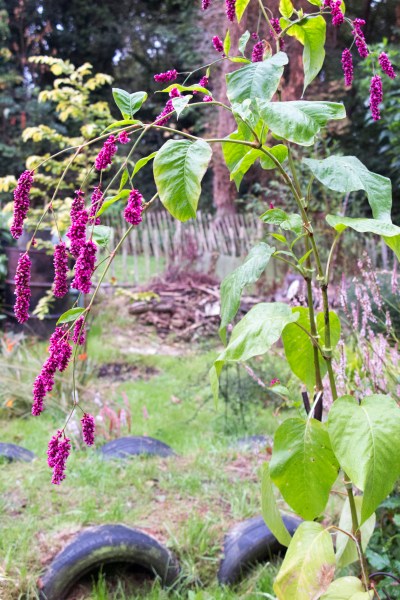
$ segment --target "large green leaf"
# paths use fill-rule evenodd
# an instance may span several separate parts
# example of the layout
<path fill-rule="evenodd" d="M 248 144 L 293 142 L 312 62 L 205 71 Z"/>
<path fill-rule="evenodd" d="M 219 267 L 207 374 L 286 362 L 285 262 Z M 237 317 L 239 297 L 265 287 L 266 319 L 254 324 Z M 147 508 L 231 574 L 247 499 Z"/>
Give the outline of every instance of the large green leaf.
<path fill-rule="evenodd" d="M 344 193 L 348 193 L 360 190 L 364 190 L 368 196 L 368 200 L 372 210 L 373 218 L 379 220 L 391 223 L 392 191 L 391 181 L 388 178 L 370 171 L 355 156 L 331 156 L 323 160 L 305 159 L 303 161 L 317 179 L 324 185 L 332 190 Z"/>
<path fill-rule="evenodd" d="M 262 506 L 262 515 L 266 524 L 281 545 L 289 546 L 291 539 L 291 537 L 284 523 L 276 503 L 269 471 L 269 467 L 268 463 L 264 463 L 263 467 L 262 478 L 261 498 Z"/>
<path fill-rule="evenodd" d="M 345 576 L 333 581 L 323 596 L 321 596 L 321 600 L 372 600 L 374 597 L 374 591 L 370 591 L 366 592 L 360 579 L 353 576 Z"/>
<path fill-rule="evenodd" d="M 294 11 L 294 7 L 291 1 L 292 0 L 280 0 L 279 5 L 279 11 L 282 16 L 288 19 L 291 17 Z"/>
<path fill-rule="evenodd" d="M 309 85 L 319 73 L 323 65 L 325 56 L 326 20 L 320 15 L 317 16 L 305 18 L 299 23 L 290 27 L 287 31 L 287 35 L 295 37 L 304 47 L 303 55 L 304 83 L 303 93 Z"/>
<path fill-rule="evenodd" d="M 278 136 L 288 141 L 291 141 L 300 145 L 309 146 L 313 144 L 319 131 L 326 125 L 329 120 L 343 119 L 346 115 L 343 104 L 329 102 L 307 101 L 271 102 L 263 100 L 258 100 L 258 110 L 261 117 L 272 132 Z"/>
<path fill-rule="evenodd" d="M 282 210 L 283 209 L 276 208 L 270 209 L 261 215 L 260 218 L 262 221 L 268 224 L 277 225 L 282 229 L 288 231 L 293 231 L 296 235 L 300 235 L 303 230 L 303 223 L 301 218 L 299 214 L 293 213 L 289 214 Z"/>
<path fill-rule="evenodd" d="M 295 512 L 305 519 L 312 520 L 319 516 L 325 508 L 331 488 L 337 477 L 339 465 L 332 450 L 326 425 L 315 419 L 311 418 L 304 420 L 300 418 L 291 418 L 284 421 L 277 430 L 275 434 L 272 458 L 270 462 L 270 469 L 271 479 L 278 488 L 285 500 Z"/>
<path fill-rule="evenodd" d="M 287 54 L 280 52 L 263 61 L 249 64 L 227 75 L 227 94 L 231 104 L 235 102 L 240 103 L 247 99 L 254 100 L 257 98 L 262 99 L 271 100 L 278 88 L 284 67 L 288 62 Z"/>
<path fill-rule="evenodd" d="M 154 177 L 161 202 L 173 217 L 181 221 L 185 221 L 196 216 L 196 212 L 201 190 L 201 182 L 209 164 L 212 152 L 209 144 L 202 140 L 198 140 L 194 142 L 187 140 L 168 140 L 158 151 L 153 163 Z"/>
<path fill-rule="evenodd" d="M 319 598 L 327 589 L 334 575 L 335 569 L 335 559 L 332 539 L 329 533 L 321 524 L 313 522 L 304 522 L 299 526 L 294 535 L 287 551 L 280 570 L 274 584 L 274 592 L 279 600 L 307 600 Z"/>
<path fill-rule="evenodd" d="M 74 308 L 70 309 L 62 314 L 59 318 L 56 324 L 59 325 L 59 324 L 72 322 L 78 319 L 86 310 L 85 308 L 77 307 L 78 308 Z"/>
<path fill-rule="evenodd" d="M 271 147 L 266 147 L 264 148 L 270 152 L 281 164 L 287 159 L 288 155 L 288 147 L 282 144 L 278 144 Z M 262 152 L 262 156 L 260 160 L 261 167 L 266 170 L 277 168 L 275 163 L 269 156 Z"/>
<path fill-rule="evenodd" d="M 226 327 L 234 318 L 239 308 L 241 296 L 244 287 L 257 281 L 266 267 L 271 257 L 276 249 L 261 241 L 251 249 L 243 264 L 236 269 L 224 279 L 221 285 L 221 317 L 220 334 L 224 341 L 226 341 Z"/>
<path fill-rule="evenodd" d="M 290 324 L 285 327 L 282 336 L 286 357 L 292 371 L 302 382 L 306 384 L 307 388 L 312 390 L 316 382 L 314 364 L 314 355 L 313 346 L 310 338 L 305 331 L 295 324 Z M 330 312 L 331 345 L 334 349 L 339 341 L 341 328 L 338 316 L 332 311 Z M 291 310 L 298 313 L 299 317 L 296 322 L 309 332 L 311 332 L 309 315 L 308 309 L 304 307 L 295 307 Z M 319 344 L 323 347 L 325 334 L 325 325 L 323 312 L 316 315 L 316 326 L 319 337 Z M 318 359 L 322 378 L 326 374 L 327 370 L 326 362 L 319 351 Z"/>
<path fill-rule="evenodd" d="M 253 307 L 233 329 L 229 344 L 217 358 L 213 366 L 210 371 L 210 377 L 213 394 L 216 400 L 218 397 L 218 380 L 223 366 L 225 362 L 233 362 L 244 361 L 254 356 L 261 355 L 268 351 L 271 346 L 280 338 L 283 328 L 289 323 L 293 322 L 298 318 L 297 314 L 292 313 L 291 309 L 284 303 L 274 302 L 276 303 L 260 303 Z"/>
<path fill-rule="evenodd" d="M 351 538 L 340 531 L 338 531 L 336 539 L 336 558 L 338 567 L 343 568 L 348 565 L 359 560 L 356 544 Z M 361 531 L 362 549 L 365 550 L 371 537 L 375 527 L 376 519 L 375 512 L 363 523 L 360 529 Z M 339 524 L 339 528 L 343 530 L 351 533 L 352 529 L 352 519 L 349 501 L 346 499 L 341 514 Z M 358 521 L 360 521 L 363 498 L 355 495 L 354 500 L 358 517 Z"/>
<path fill-rule="evenodd" d="M 260 150 L 256 149 L 251 149 L 247 146 L 241 146 L 242 148 L 246 148 L 244 154 L 240 160 L 236 163 L 230 174 L 230 179 L 234 181 L 238 190 L 241 182 L 244 176 L 251 167 L 258 159 L 263 157 L 264 155 Z M 229 144 L 224 143 L 223 146 L 227 146 Z M 236 149 L 235 154 L 239 154 Z"/>
<path fill-rule="evenodd" d="M 333 449 L 341 466 L 356 486 L 364 492 L 361 514 L 361 523 L 365 522 L 392 490 L 394 485 L 400 474 L 400 410 L 394 399 L 384 395 L 371 395 L 362 400 L 361 405 L 351 396 L 344 396 L 335 401 L 329 413 L 328 428 Z"/>
<path fill-rule="evenodd" d="M 132 119 L 133 115 L 141 108 L 142 104 L 146 101 L 147 97 L 147 93 L 141 91 L 130 94 L 124 90 L 117 88 L 113 88 L 112 91 L 114 100 L 121 112 L 122 116 L 126 119 Z"/>
<path fill-rule="evenodd" d="M 251 0 L 236 0 L 235 7 L 236 16 L 238 21 L 239 24 L 245 11 L 250 1 Z"/>
<path fill-rule="evenodd" d="M 394 252 L 400 261 L 400 228 L 392 223 L 385 220 L 381 221 L 376 219 L 344 217 L 335 215 L 327 215 L 326 220 L 336 231 L 341 232 L 345 230 L 348 227 L 360 233 L 371 233 L 381 235 L 386 243 Z"/>

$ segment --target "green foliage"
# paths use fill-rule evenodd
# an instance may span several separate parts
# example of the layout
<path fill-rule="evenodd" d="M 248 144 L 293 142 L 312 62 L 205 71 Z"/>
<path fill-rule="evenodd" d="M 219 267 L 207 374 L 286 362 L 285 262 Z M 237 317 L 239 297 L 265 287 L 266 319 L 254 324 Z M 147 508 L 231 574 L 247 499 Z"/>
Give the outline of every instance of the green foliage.
<path fill-rule="evenodd" d="M 221 314 L 220 335 L 226 343 L 226 327 L 235 317 L 239 308 L 242 291 L 247 286 L 256 282 L 264 271 L 273 254 L 276 249 L 262 242 L 252 248 L 244 263 L 223 280 L 221 287 Z"/>
<path fill-rule="evenodd" d="M 306 385 L 309 390 L 313 390 L 316 383 L 316 377 L 314 363 L 314 357 L 313 344 L 310 337 L 311 331 L 309 311 L 304 307 L 296 307 L 291 310 L 299 315 L 296 323 L 287 325 L 283 331 L 282 336 L 286 357 L 293 373 Z M 331 347 L 335 348 L 340 338 L 341 327 L 339 317 L 331 310 L 329 314 L 330 323 Z M 320 342 L 325 339 L 325 322 L 323 313 L 316 314 L 316 329 Z M 327 371 L 327 364 L 319 350 L 318 358 L 321 376 L 323 377 Z"/>
<path fill-rule="evenodd" d="M 198 201 L 201 193 L 201 182 L 211 159 L 212 151 L 210 145 L 200 139 L 194 142 L 187 140 L 169 140 L 160 148 L 154 160 L 154 177 L 160 199 L 165 208 L 176 218 L 181 221 L 185 221 L 191 218 L 195 218 Z"/>
<path fill-rule="evenodd" d="M 332 582 L 325 593 L 321 596 L 321 600 L 372 600 L 374 595 L 373 591 L 366 592 L 361 581 L 357 578 L 353 576 L 345 576 L 347 577 L 342 577 Z"/>
<path fill-rule="evenodd" d="M 337 400 L 331 408 L 328 421 L 328 428 L 333 450 L 342 467 L 357 487 L 364 492 L 361 514 L 361 523 L 365 522 L 375 511 L 384 498 L 389 494 L 400 475 L 400 412 L 396 402 L 388 396 L 380 395 L 372 395 L 365 398 L 359 406 L 352 396 L 345 396 Z"/>
<path fill-rule="evenodd" d="M 322 68 L 324 62 L 325 56 L 326 22 L 322 15 L 303 19 L 297 24 L 290 26 L 290 22 L 285 19 L 281 19 L 281 27 L 285 30 L 288 26 L 287 34 L 296 38 L 304 47 L 303 55 L 304 83 L 303 94 L 309 84 L 314 80 Z M 290 6 L 286 10 L 290 13 Z"/>
<path fill-rule="evenodd" d="M 132 119 L 134 115 L 138 112 L 143 104 L 146 100 L 148 96 L 146 92 L 137 92 L 129 94 L 129 93 L 122 89 L 117 88 L 113 88 L 113 97 L 115 102 L 120 110 L 122 115 L 124 119 Z"/>
<path fill-rule="evenodd" d="M 247 65 L 227 75 L 227 93 L 230 103 L 241 103 L 247 100 L 255 101 L 257 99 L 271 100 L 279 85 L 283 70 L 288 61 L 287 54 L 280 52 L 263 61 Z"/>
<path fill-rule="evenodd" d="M 350 532 L 352 529 L 352 520 L 350 504 L 348 499 L 345 500 L 339 522 L 339 529 L 343 530 L 337 532 L 336 543 L 336 558 L 338 567 L 342 568 L 359 560 L 359 556 L 355 542 L 347 535 L 342 531 Z M 365 551 L 375 528 L 376 520 L 376 516 L 374 512 L 360 527 L 362 548 Z M 355 506 L 359 522 L 361 521 L 361 511 L 363 498 L 357 495 L 354 499 Z"/>
<path fill-rule="evenodd" d="M 262 502 L 262 514 L 266 524 L 280 543 L 285 546 L 289 546 L 291 539 L 291 537 L 284 523 L 281 515 L 277 507 L 270 475 L 268 462 L 263 465 L 262 478 L 262 488 L 261 492 Z"/>
<path fill-rule="evenodd" d="M 326 425 L 313 418 L 305 420 L 298 418 L 291 418 L 283 422 L 275 433 L 273 453 L 270 464 L 271 479 L 278 488 L 286 501 L 295 512 L 305 519 L 312 520 L 319 516 L 325 508 L 332 485 L 337 477 L 339 465 L 332 450 Z"/>
<path fill-rule="evenodd" d="M 311 146 L 315 141 L 317 135 L 326 124 L 331 120 L 343 119 L 346 115 L 343 104 L 328 102 L 308 101 L 270 102 L 263 100 L 258 100 L 258 111 L 261 117 L 272 133 L 288 141 L 305 146 Z"/>
<path fill-rule="evenodd" d="M 285 600 L 289 598 L 295 600 L 310 600 L 310 598 L 318 598 L 328 587 L 333 577 L 335 569 L 335 558 L 333 544 L 330 533 L 318 523 L 312 522 L 304 522 L 297 529 L 290 544 L 278 575 L 274 584 L 274 592 L 279 600 Z"/>

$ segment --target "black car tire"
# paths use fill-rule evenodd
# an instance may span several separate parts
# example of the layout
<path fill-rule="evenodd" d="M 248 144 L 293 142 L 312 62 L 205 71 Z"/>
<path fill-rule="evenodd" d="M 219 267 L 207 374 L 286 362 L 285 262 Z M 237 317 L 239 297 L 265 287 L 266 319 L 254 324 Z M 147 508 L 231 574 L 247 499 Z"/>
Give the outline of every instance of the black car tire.
<path fill-rule="evenodd" d="M 35 454 L 29 450 L 18 445 L 10 443 L 0 443 L 0 459 L 3 458 L 9 462 L 16 461 L 30 462 L 36 458 Z"/>
<path fill-rule="evenodd" d="M 166 444 L 156 439 L 145 436 L 130 436 L 116 439 L 101 446 L 99 450 L 105 460 L 118 459 L 125 459 L 131 456 L 142 455 L 149 455 L 154 456 L 167 457 L 175 455 L 174 451 Z"/>

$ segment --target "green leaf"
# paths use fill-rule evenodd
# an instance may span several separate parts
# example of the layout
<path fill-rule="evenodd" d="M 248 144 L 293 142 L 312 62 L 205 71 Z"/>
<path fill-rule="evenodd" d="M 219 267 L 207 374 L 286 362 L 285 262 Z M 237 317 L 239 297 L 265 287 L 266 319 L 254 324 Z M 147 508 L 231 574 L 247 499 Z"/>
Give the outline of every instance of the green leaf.
<path fill-rule="evenodd" d="M 284 65 L 288 63 L 287 54 L 280 52 L 263 61 L 255 63 L 251 63 L 227 75 L 227 94 L 231 103 L 239 103 L 248 99 L 253 100 L 257 98 L 271 100 L 279 85 L 281 77 L 283 73 Z"/>
<path fill-rule="evenodd" d="M 93 239 L 99 247 L 106 247 L 111 239 L 112 233 L 112 228 L 108 226 L 98 225 L 93 226 Z"/>
<path fill-rule="evenodd" d="M 288 155 L 288 147 L 282 144 L 278 144 L 272 147 L 265 147 L 281 164 L 287 159 Z M 266 170 L 277 168 L 276 164 L 273 161 L 270 157 L 263 153 L 260 162 L 262 168 Z"/>
<path fill-rule="evenodd" d="M 76 320 L 81 314 L 85 312 L 85 308 L 81 308 L 79 307 L 77 308 L 73 308 L 63 313 L 59 318 L 57 322 L 57 325 L 64 323 L 72 322 Z"/>
<path fill-rule="evenodd" d="M 132 174 L 132 178 L 150 161 L 154 159 L 157 154 L 157 152 L 155 151 L 149 155 L 138 160 L 134 167 Z"/>
<path fill-rule="evenodd" d="M 141 121 L 137 120 L 129 119 L 126 119 L 115 122 L 107 127 L 104 131 L 105 132 L 112 129 L 117 128 L 119 128 L 134 124 L 141 123 Z"/>
<path fill-rule="evenodd" d="M 303 161 L 317 179 L 329 189 L 347 194 L 354 191 L 363 190 L 366 192 L 370 206 L 372 210 L 373 218 L 379 220 L 391 223 L 392 193 L 392 188 L 390 179 L 381 175 L 372 172 L 367 169 L 363 163 L 353 156 L 331 156 L 323 160 L 305 159 Z"/>
<path fill-rule="evenodd" d="M 228 29 L 225 36 L 223 44 L 223 49 L 226 56 L 228 56 L 231 47 L 231 43 L 230 30 Z"/>
<path fill-rule="evenodd" d="M 282 16 L 288 19 L 291 17 L 294 11 L 294 8 L 292 3 L 291 0 L 280 0 L 279 5 L 279 11 Z"/>
<path fill-rule="evenodd" d="M 338 530 L 336 540 L 336 560 L 339 568 L 343 568 L 348 565 L 359 560 L 356 544 L 350 537 L 339 531 Z M 375 512 L 363 523 L 360 529 L 361 531 L 362 549 L 365 550 L 372 535 L 375 527 L 376 519 Z M 352 520 L 349 500 L 345 500 L 339 522 L 339 529 L 352 533 Z M 355 496 L 354 500 L 359 523 L 361 516 L 361 511 L 363 499 L 361 496 Z"/>
<path fill-rule="evenodd" d="M 185 221 L 191 218 L 195 218 L 198 202 L 201 192 L 201 182 L 209 164 L 212 153 L 211 146 L 201 139 L 193 142 L 189 140 L 168 140 L 158 151 L 153 163 L 154 177 L 158 193 L 162 203 L 172 216 L 181 221 Z"/>
<path fill-rule="evenodd" d="M 262 503 L 262 514 L 264 521 L 281 545 L 289 546 L 291 539 L 291 537 L 284 523 L 281 515 L 276 503 L 272 484 L 270 476 L 268 463 L 264 463 L 262 473 L 261 501 Z"/>
<path fill-rule="evenodd" d="M 210 371 L 210 377 L 213 394 L 216 400 L 218 397 L 218 379 L 225 362 L 233 362 L 244 361 L 254 356 L 261 355 L 268 351 L 271 346 L 280 338 L 283 328 L 289 323 L 293 322 L 299 317 L 292 313 L 291 309 L 284 303 L 274 302 L 276 303 L 259 303 L 251 309 L 233 329 L 229 344 L 217 358 L 213 366 Z"/>
<path fill-rule="evenodd" d="M 347 577 L 342 577 L 332 582 L 323 596 L 321 596 L 321 600 L 372 600 L 374 596 L 374 592 L 372 591 L 366 592 L 360 579 L 353 576 L 345 576 Z"/>
<path fill-rule="evenodd" d="M 133 115 L 140 109 L 142 105 L 146 100 L 148 96 L 146 92 L 137 92 L 130 94 L 124 90 L 117 88 L 113 88 L 112 91 L 114 100 L 121 112 L 124 119 L 132 119 Z"/>
<path fill-rule="evenodd" d="M 237 188 L 239 191 L 240 184 L 244 176 L 251 167 L 257 160 L 263 156 L 263 154 L 260 150 L 256 149 L 251 149 L 247 146 L 242 146 L 242 148 L 247 148 L 243 156 L 235 165 L 230 175 L 230 180 L 234 180 Z"/>
<path fill-rule="evenodd" d="M 196 84 L 190 85 L 191 86 L 186 86 L 179 84 L 175 83 L 162 90 L 158 90 L 157 94 L 158 93 L 168 93 L 173 89 L 178 89 L 178 91 L 183 92 L 189 91 L 190 92 L 196 91 L 208 95 L 210 94 L 210 91 L 206 88 L 203 87 Z"/>
<path fill-rule="evenodd" d="M 278 600 L 304 600 L 317 599 L 328 587 L 333 577 L 335 569 L 335 559 L 332 539 L 328 531 L 323 528 L 319 523 L 309 522 L 303 522 L 294 534 L 275 582 L 273 588 Z"/>
<path fill-rule="evenodd" d="M 275 250 L 274 248 L 262 242 L 252 247 L 243 264 L 236 269 L 224 279 L 221 285 L 221 317 L 220 334 L 224 342 L 226 342 L 226 327 L 234 318 L 239 308 L 241 296 L 244 287 L 256 282 L 262 274 Z"/>
<path fill-rule="evenodd" d="M 307 1 L 311 4 L 319 7 L 322 6 L 323 2 L 322 0 L 309 0 Z"/>
<path fill-rule="evenodd" d="M 250 64 L 251 62 L 250 60 L 244 57 L 227 57 L 230 62 L 237 63 L 243 63 Z"/>
<path fill-rule="evenodd" d="M 371 395 L 362 400 L 360 406 L 352 396 L 343 396 L 334 402 L 329 414 L 328 423 L 328 428 L 334 452 L 341 466 L 356 486 L 364 492 L 361 514 L 361 525 L 373 514 L 380 503 L 391 492 L 396 481 L 400 475 L 400 410 L 394 399 L 384 395 Z"/>
<path fill-rule="evenodd" d="M 313 418 L 305 420 L 298 418 L 291 418 L 286 420 L 280 425 L 275 434 L 272 458 L 270 462 L 270 471 L 271 479 L 278 488 L 285 500 L 295 512 L 305 519 L 312 520 L 319 516 L 324 509 L 328 500 L 330 490 L 338 475 L 339 465 L 332 450 L 326 425 Z"/>
<path fill-rule="evenodd" d="M 371 233 L 381 235 L 386 244 L 391 248 L 400 261 L 400 228 L 392 223 L 385 221 L 379 221 L 375 219 L 345 217 L 333 215 L 327 215 L 326 220 L 337 232 L 342 232 L 348 227 L 360 233 Z"/>
<path fill-rule="evenodd" d="M 185 96 L 178 97 L 172 99 L 172 103 L 173 107 L 176 112 L 177 116 L 177 120 L 178 119 L 189 103 L 191 98 L 194 96 L 190 95 L 187 95 Z"/>
<path fill-rule="evenodd" d="M 282 243 L 287 244 L 287 240 L 286 239 L 283 235 L 274 233 L 272 233 L 271 236 L 272 237 L 278 241 L 280 241 Z"/>
<path fill-rule="evenodd" d="M 299 23 L 290 27 L 287 31 L 287 35 L 295 37 L 304 47 L 303 56 L 304 78 L 304 83 L 303 94 L 308 86 L 318 74 L 322 68 L 325 56 L 326 22 L 322 15 L 305 18 Z"/>
<path fill-rule="evenodd" d="M 245 11 L 250 1 L 251 0 L 236 0 L 235 6 L 235 10 L 238 23 L 240 23 L 240 22 Z"/>
<path fill-rule="evenodd" d="M 288 214 L 281 209 L 275 208 L 274 209 L 270 209 L 261 215 L 260 218 L 264 223 L 280 226 L 283 230 L 292 231 L 297 235 L 301 234 L 303 230 L 303 223 L 300 215 L 296 214 Z"/>
<path fill-rule="evenodd" d="M 238 44 L 238 49 L 241 54 L 244 54 L 247 44 L 250 38 L 250 32 L 247 30 L 240 38 Z"/>
<path fill-rule="evenodd" d="M 125 189 L 121 191 L 116 195 L 112 197 L 107 197 L 104 201 L 101 207 L 97 212 L 97 216 L 99 216 L 105 212 L 109 207 L 110 206 L 116 202 L 121 199 L 124 199 L 128 197 L 130 193 L 130 190 Z"/>
<path fill-rule="evenodd" d="M 263 100 L 258 100 L 258 109 L 261 117 L 272 132 L 282 138 L 300 145 L 309 146 L 313 144 L 319 131 L 326 125 L 329 120 L 334 120 L 343 119 L 346 115 L 343 104 L 329 102 L 309 101 L 267 102 Z"/>
<path fill-rule="evenodd" d="M 260 151 L 251 148 L 245 145 L 227 141 L 222 143 L 222 151 L 227 166 L 231 174 L 231 180 L 234 180 L 237 188 L 238 189 L 243 178 L 246 172 L 259 157 Z M 243 140 L 248 141 L 252 137 L 248 128 L 242 123 L 238 130 L 226 137 L 227 140 Z"/>
<path fill-rule="evenodd" d="M 123 172 L 120 180 L 119 191 L 120 191 L 123 189 L 127 182 L 129 178 L 129 173 L 127 169 L 125 168 Z"/>
<path fill-rule="evenodd" d="M 295 324 L 289 324 L 284 330 L 282 334 L 282 339 L 287 360 L 292 371 L 307 387 L 310 391 L 316 384 L 314 364 L 314 355 L 312 341 L 305 331 Z M 330 322 L 331 344 L 334 349 L 339 341 L 341 328 L 338 316 L 332 311 L 330 311 Z M 304 307 L 295 307 L 291 310 L 298 313 L 299 317 L 296 322 L 309 332 L 311 332 L 309 313 L 308 308 Z M 320 347 L 324 344 L 325 331 L 324 314 L 321 312 L 316 315 L 316 326 Z M 322 378 L 326 374 L 327 370 L 326 362 L 319 351 L 318 359 Z"/>

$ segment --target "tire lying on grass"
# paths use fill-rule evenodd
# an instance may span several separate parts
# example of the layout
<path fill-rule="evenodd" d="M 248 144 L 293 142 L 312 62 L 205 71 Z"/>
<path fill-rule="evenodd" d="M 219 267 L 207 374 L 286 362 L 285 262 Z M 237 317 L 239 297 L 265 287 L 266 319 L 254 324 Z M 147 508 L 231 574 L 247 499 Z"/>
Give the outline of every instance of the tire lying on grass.
<path fill-rule="evenodd" d="M 17 461 L 30 462 L 36 458 L 35 454 L 29 450 L 18 445 L 10 443 L 0 443 L 0 460 L 3 459 L 9 461 Z"/>
<path fill-rule="evenodd" d="M 125 565 L 132 565 L 133 575 L 138 568 L 144 570 L 153 578 L 158 577 L 164 586 L 170 586 L 175 583 L 179 575 L 179 566 L 173 554 L 164 546 L 152 537 L 140 531 L 121 525 L 106 525 L 88 529 L 81 533 L 56 556 L 39 582 L 39 596 L 41 600 L 66 600 L 69 593 L 84 576 L 112 564 Z"/>
<path fill-rule="evenodd" d="M 175 455 L 175 452 L 166 444 L 156 439 L 145 436 L 131 436 L 127 437 L 123 437 L 104 444 L 99 450 L 105 460 L 118 459 L 125 459 L 137 455 L 150 455 L 154 456 L 167 457 Z"/>
<path fill-rule="evenodd" d="M 261 515 L 246 520 L 234 526 L 225 537 L 223 554 L 218 573 L 218 580 L 220 584 L 227 585 L 235 583 L 241 579 L 245 571 L 257 562 L 261 562 L 269 560 L 275 556 L 284 554 L 286 548 L 280 544 L 266 525 Z M 290 534 L 293 534 L 302 521 L 298 518 L 284 515 L 283 520 Z"/>

